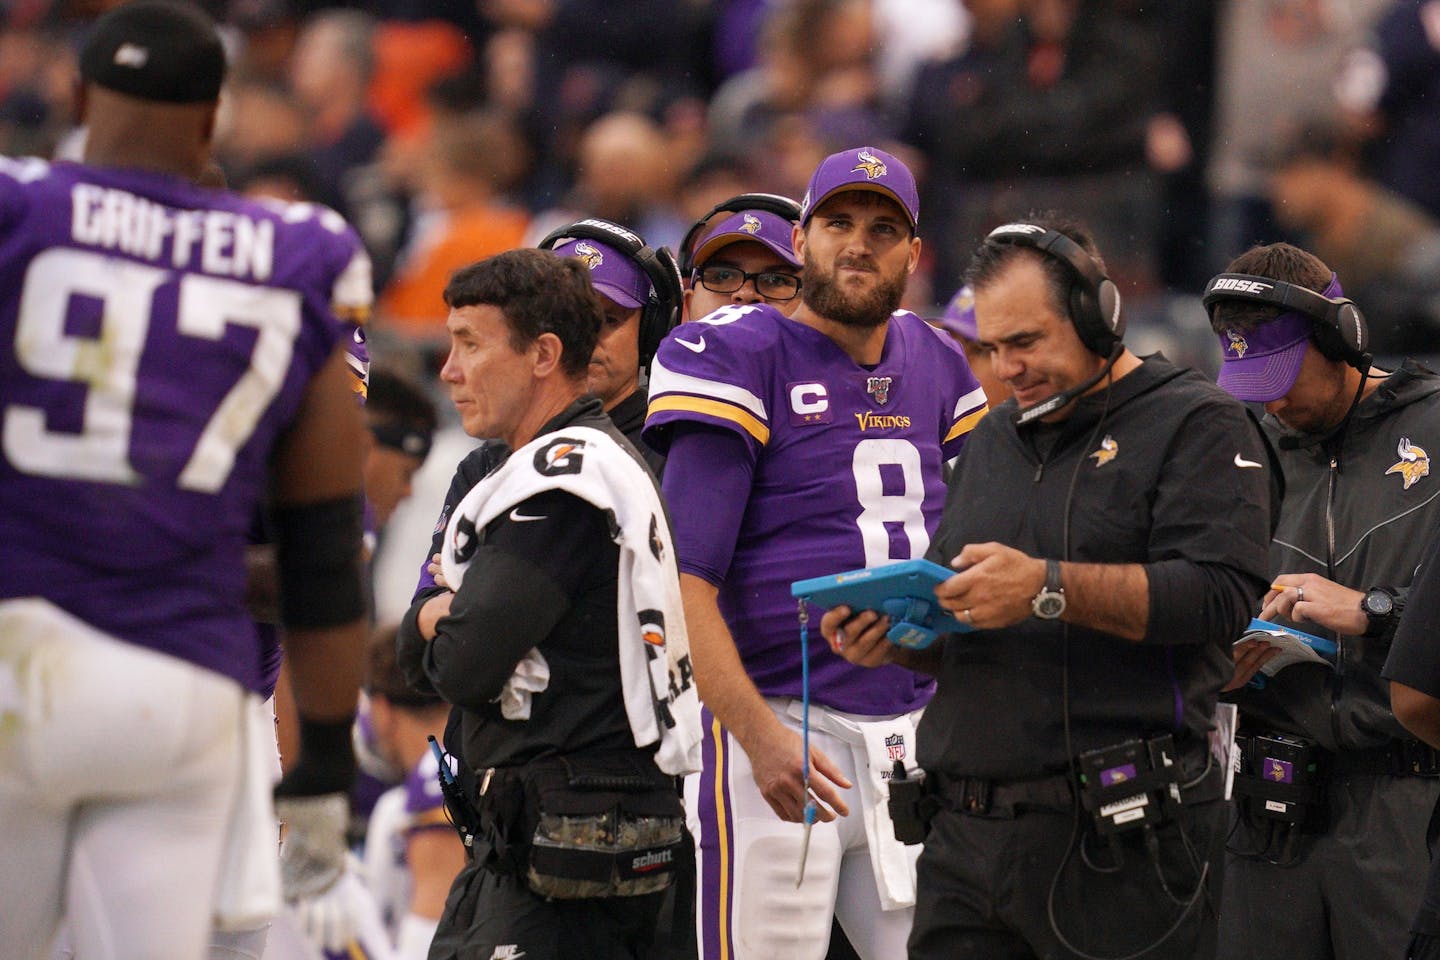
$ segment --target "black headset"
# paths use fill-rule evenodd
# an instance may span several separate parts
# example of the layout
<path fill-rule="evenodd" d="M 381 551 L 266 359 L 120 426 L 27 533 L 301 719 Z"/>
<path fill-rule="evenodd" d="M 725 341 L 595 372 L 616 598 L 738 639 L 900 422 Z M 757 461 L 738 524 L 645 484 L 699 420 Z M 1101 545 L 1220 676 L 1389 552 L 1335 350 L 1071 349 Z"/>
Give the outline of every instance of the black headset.
<path fill-rule="evenodd" d="M 721 213 L 738 213 L 749 210 L 757 210 L 773 214 L 791 222 L 798 222 L 801 214 L 800 204 L 792 199 L 781 195 L 766 193 L 746 193 L 731 198 L 718 204 L 691 226 L 681 243 L 679 264 L 682 275 L 689 276 L 696 266 L 693 261 L 694 249 L 712 218 Z"/>
<path fill-rule="evenodd" d="M 1105 274 L 1096 261 L 1081 245 L 1061 232 L 1031 223 L 1008 223 L 995 228 L 986 236 L 985 243 L 1018 245 L 1034 249 L 1066 265 L 1072 277 L 1067 298 L 1068 312 L 1080 340 L 1087 349 L 1103 357 L 1110 357 L 1123 338 L 1125 325 L 1118 288 Z"/>
<path fill-rule="evenodd" d="M 1256 275 L 1221 272 L 1207 283 L 1201 302 L 1213 318 L 1215 303 L 1228 300 L 1246 301 L 1274 306 L 1282 310 L 1300 313 L 1314 322 L 1312 336 L 1317 349 L 1327 358 L 1360 369 L 1368 369 L 1371 359 L 1368 353 L 1368 326 L 1358 307 L 1348 297 L 1331 298 L 1305 287 Z"/>
<path fill-rule="evenodd" d="M 651 248 L 635 233 L 613 222 L 591 217 L 554 230 L 538 243 L 539 249 L 550 250 L 564 241 L 586 239 L 603 243 L 615 249 L 639 266 L 649 280 L 650 289 L 648 298 L 641 311 L 638 342 L 640 367 L 647 368 L 665 335 L 679 323 L 683 304 L 683 294 L 679 270 L 673 253 L 666 247 Z"/>

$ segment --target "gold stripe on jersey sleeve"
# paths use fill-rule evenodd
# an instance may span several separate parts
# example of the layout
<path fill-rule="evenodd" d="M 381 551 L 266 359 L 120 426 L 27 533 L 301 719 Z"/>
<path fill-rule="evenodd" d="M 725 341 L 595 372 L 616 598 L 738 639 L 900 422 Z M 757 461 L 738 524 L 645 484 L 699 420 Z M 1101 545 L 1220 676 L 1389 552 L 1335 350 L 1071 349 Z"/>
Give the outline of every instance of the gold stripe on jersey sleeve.
<path fill-rule="evenodd" d="M 674 410 L 708 415 L 732 422 L 739 426 L 763 445 L 768 442 L 770 431 L 764 423 L 747 411 L 732 404 L 715 400 L 683 395 L 672 394 L 658 398 L 650 403 L 647 416 L 653 416 L 658 412 Z"/>
<path fill-rule="evenodd" d="M 370 305 L 347 305 L 332 303 L 332 312 L 337 319 L 349 322 L 359 326 L 364 326 L 368 324 L 372 316 L 372 310 Z"/>
<path fill-rule="evenodd" d="M 960 419 L 953 425 L 943 441 L 947 443 L 964 435 L 973 430 L 978 423 L 989 411 L 988 406 L 984 406 Z"/>

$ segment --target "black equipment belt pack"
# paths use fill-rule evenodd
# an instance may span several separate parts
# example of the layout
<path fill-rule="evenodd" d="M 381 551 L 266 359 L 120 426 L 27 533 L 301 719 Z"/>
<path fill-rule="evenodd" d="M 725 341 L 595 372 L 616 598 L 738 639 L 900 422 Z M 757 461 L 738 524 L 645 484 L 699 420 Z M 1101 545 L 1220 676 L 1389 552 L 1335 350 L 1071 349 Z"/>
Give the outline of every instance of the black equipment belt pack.
<path fill-rule="evenodd" d="M 1275 733 L 1236 736 L 1236 751 L 1240 759 L 1240 767 L 1234 777 L 1233 790 L 1243 813 L 1254 820 L 1272 820 L 1305 828 L 1307 832 L 1316 832 L 1324 828 L 1324 799 L 1325 771 L 1322 765 L 1322 751 L 1315 742 L 1307 739 Z"/>
<path fill-rule="evenodd" d="M 1081 803 L 1091 815 L 1097 831 L 1102 836 L 1124 832 L 1144 826 L 1157 824 L 1169 819 L 1182 802 L 1180 783 L 1181 769 L 1171 736 L 1167 735 L 1144 741 L 1133 740 L 1081 753 L 1078 758 Z"/>
<path fill-rule="evenodd" d="M 1366 776 L 1399 776 L 1440 777 L 1440 753 L 1416 740 L 1393 741 L 1379 748 L 1329 752 L 1310 739 L 1274 732 L 1236 736 L 1236 751 L 1242 762 L 1234 780 L 1234 791 L 1244 813 L 1254 820 L 1273 821 L 1299 826 L 1307 833 L 1323 832 L 1326 827 L 1325 792 L 1330 777 Z"/>
<path fill-rule="evenodd" d="M 536 895 L 556 899 L 582 899 L 637 896 L 665 890 L 674 880 L 685 837 L 683 808 L 674 778 L 662 773 L 648 756 L 635 752 L 602 752 L 549 757 L 519 767 L 482 770 L 479 804 L 483 834 L 492 851 L 482 862 L 495 873 L 519 875 Z"/>

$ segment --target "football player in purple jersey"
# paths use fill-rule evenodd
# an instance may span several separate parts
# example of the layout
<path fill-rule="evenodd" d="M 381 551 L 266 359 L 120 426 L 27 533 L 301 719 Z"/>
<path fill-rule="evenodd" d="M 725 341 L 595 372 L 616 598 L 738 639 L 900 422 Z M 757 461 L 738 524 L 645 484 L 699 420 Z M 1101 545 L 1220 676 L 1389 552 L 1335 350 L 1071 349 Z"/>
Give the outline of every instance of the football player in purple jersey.
<path fill-rule="evenodd" d="M 10 838 L 0 862 L 0 957 L 45 958 L 63 911 L 78 957 L 188 959 L 202 955 L 211 925 L 247 926 L 273 912 L 279 900 L 270 771 L 274 739 L 260 700 L 262 653 L 245 605 L 244 547 L 249 523 L 268 488 L 276 508 L 282 612 L 302 727 L 302 755 L 276 792 L 297 811 L 340 800 L 354 775 L 349 743 L 364 632 L 359 495 L 363 422 L 350 396 L 342 320 L 362 319 L 370 304 L 369 262 L 354 232 L 335 214 L 309 207 L 267 208 L 194 185 L 206 165 L 225 60 L 215 26 L 192 4 L 133 0 L 98 20 L 82 51 L 80 109 L 90 128 L 82 164 L 0 159 L 0 570 L 0 817 Z"/>
<path fill-rule="evenodd" d="M 911 313 L 896 310 L 920 255 L 917 190 L 909 170 L 890 154 L 869 147 L 830 155 L 815 172 L 791 238 L 794 255 L 803 263 L 801 301 L 792 318 L 768 304 L 730 304 L 674 331 L 661 346 L 653 366 L 645 439 L 668 452 L 664 490 L 674 521 L 697 682 L 706 708 L 705 770 L 687 782 L 687 805 L 699 858 L 698 935 L 702 957 L 824 957 L 834 914 L 863 958 L 902 956 L 914 909 L 914 855 L 895 842 L 885 807 L 884 781 L 897 759 L 913 767 L 915 723 L 933 685 L 901 670 L 868 675 L 813 643 L 809 649 L 811 762 L 807 799 L 800 724 L 802 653 L 791 581 L 923 556 L 939 518 L 945 489 L 944 471 L 988 406 L 956 343 Z M 801 821 L 808 798 L 818 801 L 820 820 L 807 840 Z"/>

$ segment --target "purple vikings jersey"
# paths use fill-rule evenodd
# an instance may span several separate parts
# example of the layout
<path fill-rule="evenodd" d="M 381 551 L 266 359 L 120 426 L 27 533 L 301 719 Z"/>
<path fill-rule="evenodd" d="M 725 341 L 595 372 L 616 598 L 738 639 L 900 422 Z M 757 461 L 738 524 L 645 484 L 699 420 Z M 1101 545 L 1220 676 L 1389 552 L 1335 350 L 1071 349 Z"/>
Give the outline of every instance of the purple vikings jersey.
<path fill-rule="evenodd" d="M 353 231 L 332 210 L 306 205 L 261 205 L 164 175 L 0 158 L 0 502 L 0 598 L 41 596 L 102 631 L 228 675 L 253 690 L 261 687 L 260 649 L 244 604 L 243 544 L 266 487 L 272 450 L 299 407 L 306 385 L 371 306 L 370 263 Z"/>
<path fill-rule="evenodd" d="M 742 436 L 753 462 L 753 482 L 729 568 L 719 586 L 719 605 L 750 677 L 765 696 L 800 696 L 801 688 L 797 610 L 789 591 L 791 581 L 924 556 L 940 516 L 945 492 L 942 464 L 958 454 L 969 432 L 987 411 L 985 396 L 955 342 L 914 315 L 901 310 L 892 317 L 880 363 L 871 370 L 858 365 L 828 337 L 767 305 L 725 306 L 698 322 L 679 326 L 662 344 L 653 367 L 645 440 L 658 450 L 668 450 L 669 428 L 684 421 L 720 428 Z M 818 641 L 818 611 L 812 611 L 811 697 L 834 709 L 866 715 L 894 715 L 927 702 L 933 683 L 897 666 L 872 670 L 849 665 Z M 686 490 L 669 503 L 675 516 L 704 514 L 706 490 Z"/>

